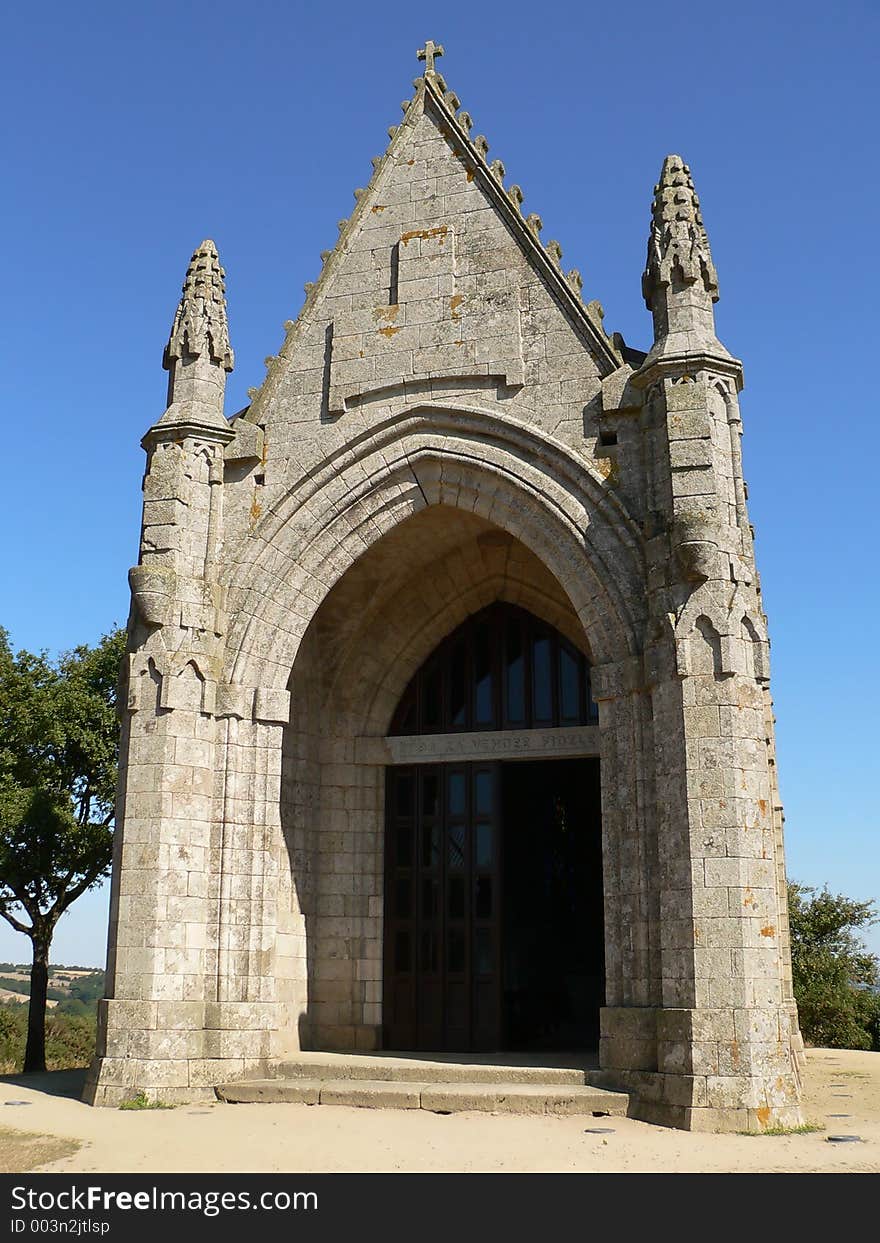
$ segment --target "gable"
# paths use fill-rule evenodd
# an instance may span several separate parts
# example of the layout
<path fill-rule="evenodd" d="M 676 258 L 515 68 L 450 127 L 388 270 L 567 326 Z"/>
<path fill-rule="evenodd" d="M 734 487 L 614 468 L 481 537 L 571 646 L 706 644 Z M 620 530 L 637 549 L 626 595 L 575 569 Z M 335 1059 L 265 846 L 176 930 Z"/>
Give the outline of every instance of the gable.
<path fill-rule="evenodd" d="M 470 119 L 463 113 L 456 117 L 441 93 L 442 78 L 423 78 L 384 156 L 374 161 L 375 173 L 366 191 L 355 191 L 358 202 L 350 220 L 340 223 L 340 238 L 316 285 L 307 287 L 306 304 L 288 336 L 247 418 L 263 420 L 282 413 L 302 419 L 319 404 L 321 419 L 333 420 L 365 402 L 384 399 L 393 391 L 422 396 L 442 385 L 497 388 L 502 396 L 513 397 L 528 384 L 546 380 L 552 370 L 556 381 L 606 376 L 621 364 L 617 347 L 604 333 L 594 305 L 580 302 L 578 273 L 562 275 L 557 244 L 540 245 L 540 219 L 520 215 L 521 193 L 516 185 L 505 190 L 501 162 L 487 163 L 485 139 L 469 139 Z"/>

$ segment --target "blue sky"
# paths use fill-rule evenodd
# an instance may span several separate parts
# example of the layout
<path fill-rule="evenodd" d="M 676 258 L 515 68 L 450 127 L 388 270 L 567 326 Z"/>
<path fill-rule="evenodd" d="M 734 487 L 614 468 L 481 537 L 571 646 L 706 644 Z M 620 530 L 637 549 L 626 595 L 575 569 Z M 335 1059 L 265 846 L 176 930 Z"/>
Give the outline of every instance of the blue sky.
<path fill-rule="evenodd" d="M 227 389 L 228 412 L 242 407 L 302 300 L 353 201 L 420 71 L 414 52 L 428 36 L 445 45 L 444 73 L 533 210 L 584 276 L 584 297 L 604 302 L 607 328 L 647 349 L 651 322 L 639 295 L 652 189 L 665 153 L 679 151 L 692 166 L 720 278 L 719 336 L 745 362 L 744 459 L 773 648 L 773 679 L 790 876 L 857 897 L 880 897 L 875 781 L 877 740 L 877 416 L 866 378 L 875 350 L 877 280 L 877 57 L 880 11 L 874 2 L 697 4 L 577 3 L 378 6 L 185 0 L 71 5 L 54 2 L 12 8 L 5 17 L 0 90 L 8 128 L 4 148 L 2 344 L 3 450 L 0 456 L 0 618 L 17 646 L 54 651 L 94 640 L 128 613 L 126 570 L 136 560 L 143 460 L 139 439 L 165 406 L 161 356 L 189 254 L 206 235 L 216 239 L 227 271 L 231 329 L 237 364 Z M 54 960 L 102 963 L 106 930 L 106 891 L 81 899 L 58 928 Z M 26 957 L 28 943 L 0 927 L 0 959 Z"/>

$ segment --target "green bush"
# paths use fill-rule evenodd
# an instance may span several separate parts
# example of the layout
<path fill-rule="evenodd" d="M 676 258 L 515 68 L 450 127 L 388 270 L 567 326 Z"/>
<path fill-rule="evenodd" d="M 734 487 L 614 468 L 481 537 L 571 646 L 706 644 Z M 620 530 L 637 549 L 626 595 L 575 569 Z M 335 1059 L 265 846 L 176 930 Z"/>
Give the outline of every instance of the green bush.
<path fill-rule="evenodd" d="M 62 1013 L 56 1010 L 48 1012 L 46 1024 L 46 1064 L 49 1071 L 87 1066 L 95 1054 L 96 1022 L 93 1014 L 77 1015 Z M 0 1005 L 0 1073 L 18 1073 L 22 1071 L 27 1031 L 27 1005 L 12 1002 Z"/>
<path fill-rule="evenodd" d="M 104 973 L 100 970 L 89 975 L 78 978 L 69 985 L 69 993 L 70 997 L 82 1003 L 93 1010 L 104 993 Z"/>
<path fill-rule="evenodd" d="M 880 959 L 868 951 L 855 931 L 877 922 L 874 901 L 857 901 L 829 893 L 827 886 L 820 891 L 790 882 L 788 889 L 794 990 L 802 1033 L 806 1042 L 815 1046 L 880 1051 Z"/>
<path fill-rule="evenodd" d="M 47 1069 L 58 1069 L 87 1066 L 94 1056 L 96 1041 L 96 1022 L 94 1016 L 76 1016 L 52 1011 L 47 1018 L 46 1027 L 46 1045 Z"/>

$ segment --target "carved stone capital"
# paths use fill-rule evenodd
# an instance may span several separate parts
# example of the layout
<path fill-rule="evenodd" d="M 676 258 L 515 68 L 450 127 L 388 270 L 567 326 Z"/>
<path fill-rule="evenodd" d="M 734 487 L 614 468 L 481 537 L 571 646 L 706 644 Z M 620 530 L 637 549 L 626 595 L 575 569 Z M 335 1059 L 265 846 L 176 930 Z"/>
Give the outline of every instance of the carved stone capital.
<path fill-rule="evenodd" d="M 132 594 L 132 598 L 140 618 L 147 626 L 163 626 L 169 622 L 177 596 L 178 577 L 173 570 L 151 565 L 139 565 L 129 569 L 129 582 Z"/>

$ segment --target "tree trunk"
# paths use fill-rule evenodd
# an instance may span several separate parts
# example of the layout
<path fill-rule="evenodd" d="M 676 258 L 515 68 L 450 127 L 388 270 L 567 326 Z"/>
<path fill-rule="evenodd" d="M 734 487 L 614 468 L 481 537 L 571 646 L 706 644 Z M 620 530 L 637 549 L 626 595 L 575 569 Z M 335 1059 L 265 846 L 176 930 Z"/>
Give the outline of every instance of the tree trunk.
<path fill-rule="evenodd" d="M 51 928 L 35 928 L 32 933 L 33 958 L 30 979 L 30 996 L 28 1016 L 28 1030 L 23 1072 L 46 1071 L 45 1056 L 45 1023 L 48 979 L 49 955 L 52 933 Z"/>

